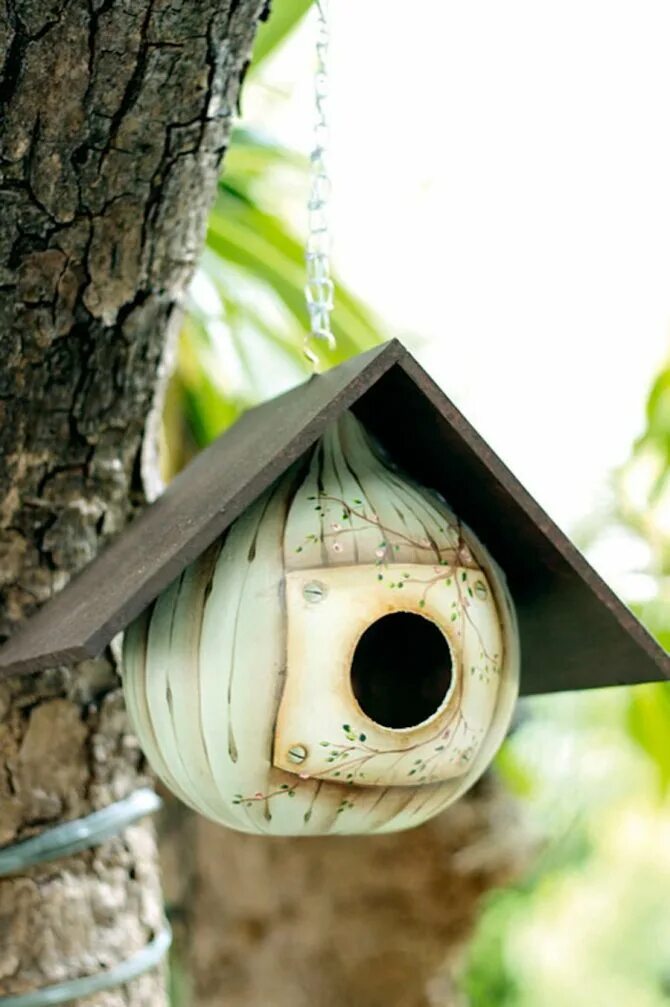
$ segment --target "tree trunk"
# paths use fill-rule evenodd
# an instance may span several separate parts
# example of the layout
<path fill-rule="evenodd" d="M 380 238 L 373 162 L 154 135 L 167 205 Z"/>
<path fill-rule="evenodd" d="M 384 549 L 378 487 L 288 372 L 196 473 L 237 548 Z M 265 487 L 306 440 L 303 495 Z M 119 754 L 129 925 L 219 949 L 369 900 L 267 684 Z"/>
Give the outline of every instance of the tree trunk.
<path fill-rule="evenodd" d="M 182 1003 L 208 1007 L 320 1007 L 467 1007 L 458 990 L 458 980 L 482 895 L 518 876 L 533 851 L 529 835 L 515 805 L 491 775 L 466 797 L 436 819 L 417 829 L 388 835 L 299 839 L 258 837 L 231 832 L 172 804 L 162 820 L 161 839 L 167 897 L 172 907 L 178 960 L 188 984 Z"/>
<path fill-rule="evenodd" d="M 206 218 L 262 0 L 6 0 L 0 6 L 0 347 L 0 554 L 1 632 L 6 636 L 116 534 L 144 502 L 141 465 L 143 433 L 154 399 L 166 336 L 203 239 Z M 0 844 L 17 842 L 61 820 L 80 816 L 134 791 L 143 781 L 143 759 L 127 727 L 112 653 L 99 659 L 0 684 Z M 161 924 L 162 906 L 153 831 L 146 822 L 95 849 L 0 881 L 0 996 L 16 994 L 100 970 L 120 962 L 144 946 Z M 87 1001 L 99 1005 L 154 1005 L 164 1002 L 160 971 Z"/>

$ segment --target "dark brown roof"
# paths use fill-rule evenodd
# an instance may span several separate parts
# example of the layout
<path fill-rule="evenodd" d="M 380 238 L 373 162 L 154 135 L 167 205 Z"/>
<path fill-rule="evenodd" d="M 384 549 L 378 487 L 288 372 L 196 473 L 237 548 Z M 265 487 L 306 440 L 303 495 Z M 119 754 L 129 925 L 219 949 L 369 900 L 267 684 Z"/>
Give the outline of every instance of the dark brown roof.
<path fill-rule="evenodd" d="M 342 411 L 350 406 L 398 462 L 421 482 L 440 491 L 461 518 L 474 529 L 506 573 L 519 616 L 522 648 L 522 692 L 526 694 L 659 680 L 670 678 L 670 659 L 410 355 L 396 340 L 351 360 L 248 412 L 241 420 L 202 453 L 172 482 L 167 491 L 65 588 L 28 621 L 0 651 L 0 678 L 97 655 L 117 632 L 130 622 L 281 473 L 307 450 Z"/>

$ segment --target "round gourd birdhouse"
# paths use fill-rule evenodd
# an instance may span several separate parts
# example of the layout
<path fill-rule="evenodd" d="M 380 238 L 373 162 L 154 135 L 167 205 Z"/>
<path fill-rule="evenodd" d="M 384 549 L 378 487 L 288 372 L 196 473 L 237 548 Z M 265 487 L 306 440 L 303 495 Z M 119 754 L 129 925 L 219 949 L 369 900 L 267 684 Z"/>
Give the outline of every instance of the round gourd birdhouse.
<path fill-rule="evenodd" d="M 242 831 L 272 834 L 371 833 L 409 828 L 438 813 L 467 789 L 486 768 L 506 734 L 518 690 L 519 650 L 514 608 L 503 575 L 475 535 L 456 518 L 438 495 L 416 485 L 384 456 L 351 413 L 344 413 L 305 459 L 271 487 L 127 629 L 124 646 L 124 686 L 130 714 L 144 750 L 158 775 L 174 793 L 205 816 Z"/>

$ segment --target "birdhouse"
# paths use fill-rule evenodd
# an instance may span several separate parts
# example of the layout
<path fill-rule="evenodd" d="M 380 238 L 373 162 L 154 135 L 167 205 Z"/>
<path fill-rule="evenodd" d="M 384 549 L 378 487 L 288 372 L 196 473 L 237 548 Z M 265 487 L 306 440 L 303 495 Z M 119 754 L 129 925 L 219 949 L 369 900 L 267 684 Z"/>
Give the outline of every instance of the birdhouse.
<path fill-rule="evenodd" d="M 447 805 L 479 775 L 497 749 L 508 727 L 518 690 L 519 650 L 514 607 L 502 574 L 485 548 L 437 495 L 416 484 L 381 455 L 355 416 L 348 410 L 329 426 L 317 444 L 259 497 L 131 626 L 125 636 L 124 683 L 128 707 L 142 746 L 164 783 L 201 813 L 245 831 L 310 834 L 328 831 L 340 814 L 342 830 L 396 829 L 419 823 Z"/>
<path fill-rule="evenodd" d="M 124 627 L 124 687 L 129 714 L 147 758 L 167 786 L 192 808 L 232 828 L 265 834 L 368 833 L 408 828 L 438 813 L 471 786 L 492 760 L 509 726 L 517 695 L 665 679 L 670 665 L 665 654 L 403 348 L 395 341 L 351 361 L 250 412 L 192 463 L 151 507 L 0 650 L 0 674 L 26 672 L 96 654 Z"/>

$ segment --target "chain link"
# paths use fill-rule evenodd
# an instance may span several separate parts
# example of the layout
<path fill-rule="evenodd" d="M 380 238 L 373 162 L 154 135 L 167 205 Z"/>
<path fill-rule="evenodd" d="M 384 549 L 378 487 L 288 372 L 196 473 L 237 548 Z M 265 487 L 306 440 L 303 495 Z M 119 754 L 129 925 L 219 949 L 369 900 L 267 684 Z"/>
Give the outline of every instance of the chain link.
<path fill-rule="evenodd" d="M 304 354 L 316 370 L 319 360 L 310 345 L 311 340 L 326 342 L 329 349 L 334 349 L 336 344 L 331 328 L 330 316 L 334 305 L 334 286 L 330 274 L 330 246 L 331 240 L 328 223 L 328 208 L 331 185 L 328 173 L 328 152 L 329 130 L 327 114 L 328 96 L 328 55 L 330 38 L 328 16 L 329 0 L 315 0 L 318 17 L 316 51 L 316 70 L 314 80 L 315 119 L 314 134 L 315 145 L 310 157 L 311 175 L 311 187 L 308 205 L 308 234 L 306 246 L 306 262 L 307 280 L 304 290 L 309 318 L 310 330 L 305 339 Z"/>

